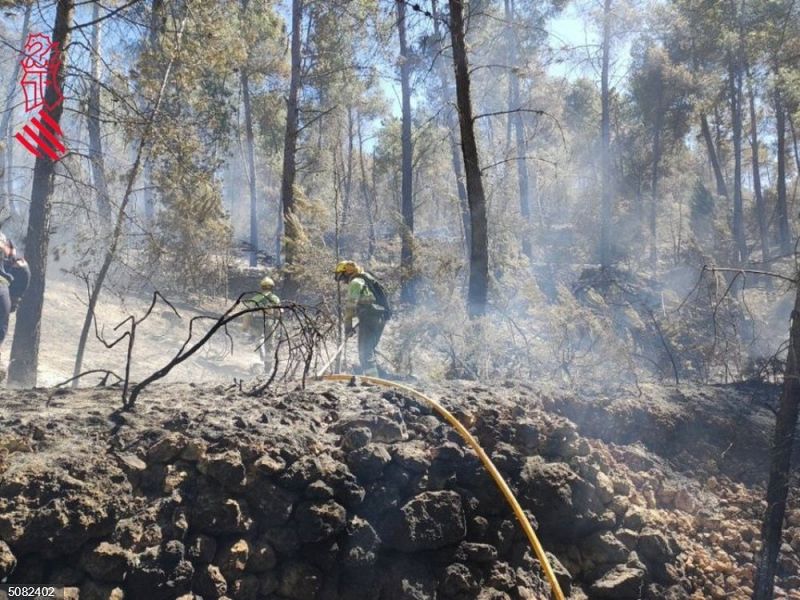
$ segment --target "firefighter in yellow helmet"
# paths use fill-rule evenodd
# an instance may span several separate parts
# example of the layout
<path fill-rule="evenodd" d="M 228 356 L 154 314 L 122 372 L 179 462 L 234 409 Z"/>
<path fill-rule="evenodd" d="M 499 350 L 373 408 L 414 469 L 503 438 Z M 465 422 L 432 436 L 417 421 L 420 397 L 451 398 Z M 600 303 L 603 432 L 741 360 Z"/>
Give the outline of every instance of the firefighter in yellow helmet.
<path fill-rule="evenodd" d="M 335 281 L 348 283 L 345 307 L 345 335 L 349 337 L 356 331 L 352 321 L 357 318 L 358 342 L 359 356 L 362 375 L 379 376 L 376 358 L 376 349 L 381 337 L 386 322 L 391 314 L 385 292 L 379 282 L 370 274 L 353 261 L 345 259 L 337 264 L 335 270 Z"/>
<path fill-rule="evenodd" d="M 248 313 L 245 317 L 245 329 L 249 334 L 254 342 L 258 344 L 258 350 L 265 373 L 272 373 L 274 351 L 273 338 L 281 312 L 280 308 L 268 311 Z M 267 276 L 260 281 L 260 290 L 244 302 L 247 307 L 271 308 L 280 304 L 280 299 L 273 291 L 275 284 L 273 279 Z"/>

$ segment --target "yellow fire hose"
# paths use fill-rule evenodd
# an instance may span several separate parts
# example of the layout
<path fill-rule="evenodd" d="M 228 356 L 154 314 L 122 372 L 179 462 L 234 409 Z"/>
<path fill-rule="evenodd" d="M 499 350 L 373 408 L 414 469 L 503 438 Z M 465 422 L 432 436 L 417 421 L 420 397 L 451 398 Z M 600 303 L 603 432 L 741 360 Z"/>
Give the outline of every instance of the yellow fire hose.
<path fill-rule="evenodd" d="M 523 529 L 535 553 L 550 584 L 554 599 L 559 600 L 566 600 L 542 546 L 522 508 L 505 481 L 489 457 L 477 441 L 455 416 L 435 400 L 408 386 L 384 379 L 367 376 L 358 376 L 360 380 L 369 383 L 398 389 L 426 403 L 454 428 L 477 454 L 481 461 L 510 506 Z M 321 379 L 329 381 L 351 381 L 355 376 L 347 374 L 322 375 Z"/>

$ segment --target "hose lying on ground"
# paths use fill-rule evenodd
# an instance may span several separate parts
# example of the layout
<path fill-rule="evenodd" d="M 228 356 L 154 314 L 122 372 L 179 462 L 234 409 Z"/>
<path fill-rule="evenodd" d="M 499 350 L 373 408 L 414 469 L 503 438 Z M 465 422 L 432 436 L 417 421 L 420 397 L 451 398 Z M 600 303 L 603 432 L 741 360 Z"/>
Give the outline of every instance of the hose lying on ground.
<path fill-rule="evenodd" d="M 408 386 L 380 378 L 368 376 L 360 376 L 357 378 L 364 382 L 400 390 L 425 403 L 454 428 L 477 454 L 486 469 L 512 509 L 527 537 L 533 550 L 539 561 L 552 589 L 553 597 L 557 600 L 564 600 L 565 598 L 542 546 L 515 496 L 489 457 L 478 442 L 454 415 L 435 400 Z M 348 374 L 323 375 L 321 379 L 328 381 L 352 381 L 356 376 Z"/>

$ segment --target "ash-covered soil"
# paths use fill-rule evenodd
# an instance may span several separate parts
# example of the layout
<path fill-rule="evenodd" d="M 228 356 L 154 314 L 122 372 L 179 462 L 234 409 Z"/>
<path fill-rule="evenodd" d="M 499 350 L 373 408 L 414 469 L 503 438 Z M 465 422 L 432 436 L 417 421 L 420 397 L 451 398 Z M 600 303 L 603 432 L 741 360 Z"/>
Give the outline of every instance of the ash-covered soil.
<path fill-rule="evenodd" d="M 118 390 L 3 391 L 0 418 L 0 578 L 12 583 L 51 583 L 78 588 L 81 599 L 163 599 L 183 597 L 290 600 L 547 599 L 549 589 L 515 518 L 479 462 L 454 431 L 418 401 L 379 387 L 315 382 L 305 388 L 254 398 L 234 387 L 174 384 L 148 389 L 134 412 L 118 413 Z M 775 390 L 763 388 L 643 386 L 630 392 L 577 394 L 512 382 L 492 384 L 457 383 L 419 386 L 456 412 L 487 450 L 533 520 L 565 591 L 572 598 L 750 598 L 760 523 Z M 800 503 L 795 493 L 787 519 L 776 597 L 800 598 Z"/>

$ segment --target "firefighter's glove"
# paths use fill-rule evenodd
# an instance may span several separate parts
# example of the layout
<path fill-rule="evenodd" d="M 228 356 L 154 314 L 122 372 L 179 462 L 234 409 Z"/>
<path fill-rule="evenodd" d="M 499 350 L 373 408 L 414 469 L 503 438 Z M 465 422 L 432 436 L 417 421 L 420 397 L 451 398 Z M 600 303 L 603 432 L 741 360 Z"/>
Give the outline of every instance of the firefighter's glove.
<path fill-rule="evenodd" d="M 345 337 L 347 338 L 351 337 L 355 334 L 356 330 L 356 328 L 352 326 L 346 326 L 345 329 Z"/>
<path fill-rule="evenodd" d="M 14 313 L 17 309 L 19 301 L 16 299 L 12 299 L 10 305 L 10 312 Z"/>

